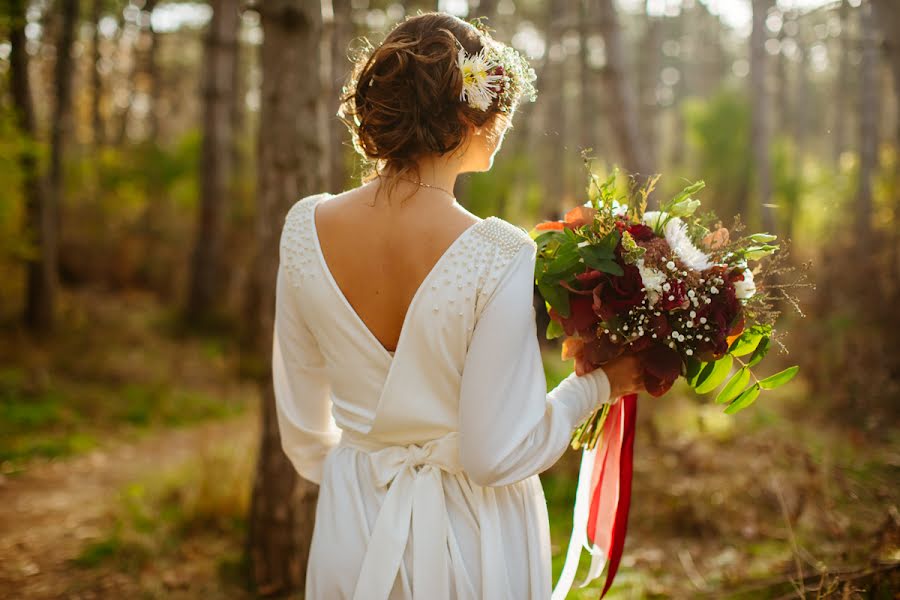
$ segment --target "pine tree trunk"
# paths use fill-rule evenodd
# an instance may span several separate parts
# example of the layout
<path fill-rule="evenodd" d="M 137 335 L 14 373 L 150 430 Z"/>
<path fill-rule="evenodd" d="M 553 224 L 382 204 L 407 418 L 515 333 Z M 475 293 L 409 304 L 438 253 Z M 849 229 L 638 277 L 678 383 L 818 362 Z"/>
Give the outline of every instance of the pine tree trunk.
<path fill-rule="evenodd" d="M 149 87 L 147 95 L 150 101 L 147 116 L 146 138 L 154 143 L 158 142 L 160 134 L 159 105 L 162 89 L 162 85 L 158 62 L 159 48 L 159 36 L 157 31 L 152 27 L 152 19 L 148 30 L 149 39 L 149 45 L 147 49 L 145 68 Z M 143 10 L 151 14 L 155 8 L 158 0 L 148 0 L 145 4 Z"/>
<path fill-rule="evenodd" d="M 895 0 L 873 0 L 873 8 L 875 12 L 876 21 L 880 24 L 883 35 L 887 59 L 889 60 L 894 87 L 895 105 L 899 111 L 896 117 L 895 146 L 900 152 L 900 4 Z"/>
<path fill-rule="evenodd" d="M 59 6 L 62 16 L 60 34 L 56 47 L 56 60 L 54 71 L 55 102 L 52 115 L 52 123 L 50 133 L 50 152 L 47 212 L 50 223 L 46 238 L 42 240 L 41 250 L 48 264 L 49 295 L 52 308 L 58 284 L 58 247 L 61 227 L 60 218 L 60 211 L 64 201 L 64 168 L 63 163 L 66 145 L 69 140 L 71 128 L 72 75 L 74 68 L 72 57 L 72 51 L 79 12 L 79 2 L 75 0 L 61 0 Z"/>
<path fill-rule="evenodd" d="M 201 199 L 195 244 L 192 259 L 192 269 L 187 311 L 189 317 L 194 320 L 206 318 L 222 307 L 221 294 L 224 277 L 223 258 L 226 214 L 231 202 L 235 135 L 234 116 L 236 99 L 232 86 L 237 55 L 237 37 L 240 24 L 239 0 L 216 0 L 213 4 L 213 13 L 206 39 L 205 66 L 203 88 L 203 121 L 204 135 L 202 145 L 201 174 Z"/>
<path fill-rule="evenodd" d="M 353 31 L 351 0 L 332 0 L 333 20 L 331 24 L 331 57 L 328 77 L 329 85 L 323 88 L 327 95 L 323 100 L 326 120 L 329 129 L 328 142 L 329 165 L 328 190 L 334 193 L 342 192 L 347 186 L 346 154 L 350 137 L 347 128 L 336 115 L 342 88 L 346 81 L 352 66 L 348 57 L 348 48 Z"/>
<path fill-rule="evenodd" d="M 247 544 L 254 582 L 262 593 L 273 593 L 303 589 L 313 526 L 318 487 L 298 476 L 282 449 L 278 431 L 271 380 L 270 356 L 274 318 L 274 294 L 279 255 L 280 233 L 287 211 L 297 200 L 318 190 L 321 184 L 316 167 L 323 148 L 319 135 L 317 106 L 322 85 L 317 75 L 322 22 L 320 3 L 307 0 L 268 0 L 259 6 L 264 36 L 260 54 L 263 75 L 258 140 L 257 207 L 256 228 L 257 250 L 247 308 L 252 329 L 249 341 L 262 367 L 258 373 L 263 390 L 261 445 L 252 495 Z"/>
<path fill-rule="evenodd" d="M 849 59 L 850 55 L 851 41 L 849 6 L 848 0 L 842 0 L 839 12 L 841 26 L 840 43 L 840 58 L 834 88 L 834 144 L 833 148 L 834 162 L 838 163 L 841 155 L 847 147 L 847 124 L 849 109 L 848 94 L 850 90 L 849 74 L 850 68 Z"/>
<path fill-rule="evenodd" d="M 603 73 L 609 100 L 609 114 L 612 128 L 617 139 L 624 168 L 642 180 L 650 175 L 651 167 L 640 132 L 637 95 L 627 76 L 625 55 L 618 18 L 613 0 L 600 0 L 597 4 L 600 31 L 605 42 L 606 54 L 606 63 Z"/>
<path fill-rule="evenodd" d="M 564 62 L 557 54 L 562 50 L 561 43 L 567 2 L 563 0 L 552 0 L 547 5 L 546 52 L 541 74 L 545 98 L 543 120 L 544 143 L 543 194 L 540 219 L 557 219 L 566 186 L 565 175 L 565 132 L 566 112 L 563 108 Z"/>
<path fill-rule="evenodd" d="M 640 132 L 643 136 L 643 147 L 646 153 L 646 157 L 648 172 L 655 169 L 657 158 L 654 151 L 656 147 L 656 122 L 658 115 L 656 93 L 657 83 L 659 79 L 661 52 L 662 19 L 649 14 L 650 0 L 646 1 L 645 8 L 645 17 L 644 21 L 645 29 L 640 48 L 640 63 L 638 77 L 639 109 Z"/>
<path fill-rule="evenodd" d="M 770 114 L 767 90 L 767 60 L 765 48 L 766 35 L 765 24 L 768 9 L 771 5 L 772 0 L 752 0 L 753 24 L 750 40 L 750 76 L 749 80 L 751 104 L 751 141 L 756 178 L 757 201 L 763 229 L 774 233 L 776 229 L 774 210 L 770 205 L 772 193 L 770 155 Z M 751 211 L 745 210 L 745 217 L 749 218 Z"/>
<path fill-rule="evenodd" d="M 100 48 L 101 37 L 99 24 L 102 16 L 102 0 L 92 0 L 91 19 L 93 26 L 91 73 L 91 105 L 92 139 L 95 148 L 102 146 L 105 142 L 104 122 L 101 111 L 101 101 L 103 90 L 103 84 L 99 66 L 101 57 Z"/>
<path fill-rule="evenodd" d="M 860 70 L 860 96 L 859 100 L 860 128 L 860 151 L 859 178 L 855 209 L 857 242 L 863 245 L 871 238 L 871 231 L 873 203 L 872 194 L 872 180 L 877 169 L 879 100 L 878 69 L 879 56 L 876 40 L 876 25 L 871 2 L 864 2 L 860 8 L 860 27 L 862 47 Z"/>
<path fill-rule="evenodd" d="M 12 0 L 8 3 L 10 32 L 10 84 L 15 109 L 17 126 L 24 140 L 18 158 L 23 177 L 23 190 L 26 208 L 25 226 L 33 237 L 37 254 L 28 261 L 24 319 L 27 327 L 33 331 L 49 331 L 52 327 L 56 277 L 54 222 L 47 195 L 47 191 L 39 172 L 36 143 L 37 129 L 33 98 L 29 74 L 29 56 L 26 49 L 25 18 L 26 0 Z"/>

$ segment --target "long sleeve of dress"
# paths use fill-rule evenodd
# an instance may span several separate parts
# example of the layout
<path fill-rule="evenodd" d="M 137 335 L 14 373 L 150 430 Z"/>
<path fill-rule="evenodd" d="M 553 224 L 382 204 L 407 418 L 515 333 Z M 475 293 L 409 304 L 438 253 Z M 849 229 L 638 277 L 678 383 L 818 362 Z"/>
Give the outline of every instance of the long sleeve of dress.
<path fill-rule="evenodd" d="M 341 432 L 331 413 L 330 385 L 323 356 L 301 313 L 302 308 L 297 298 L 297 289 L 289 281 L 290 276 L 281 265 L 277 277 L 275 319 L 273 341 L 272 368 L 277 420 L 283 449 L 299 474 L 304 478 L 317 484 L 321 482 L 323 461 L 327 452 L 339 442 Z"/>
<path fill-rule="evenodd" d="M 460 395 L 460 458 L 464 469 L 475 483 L 487 486 L 509 485 L 547 469 L 559 459 L 568 445 L 574 430 L 601 403 L 611 402 L 609 381 L 601 368 L 579 377 L 573 372 L 548 393 L 539 344 L 533 302 L 534 271 L 536 248 L 532 245 L 523 245 L 489 297 L 475 326 L 462 373 Z"/>

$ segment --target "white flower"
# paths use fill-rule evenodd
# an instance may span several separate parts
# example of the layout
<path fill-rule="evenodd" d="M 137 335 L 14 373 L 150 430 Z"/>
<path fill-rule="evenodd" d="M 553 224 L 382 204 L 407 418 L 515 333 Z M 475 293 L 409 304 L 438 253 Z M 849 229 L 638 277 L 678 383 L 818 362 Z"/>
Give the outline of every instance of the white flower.
<path fill-rule="evenodd" d="M 738 299 L 748 299 L 756 293 L 756 288 L 752 271 L 748 268 L 745 268 L 743 272 L 743 280 L 734 281 L 735 294 Z"/>
<path fill-rule="evenodd" d="M 489 72 L 499 65 L 487 57 L 486 48 L 482 48 L 478 53 L 469 54 L 461 47 L 458 54 L 458 64 L 462 73 L 463 83 L 459 99 L 466 102 L 474 108 L 485 110 L 489 108 L 499 89 L 504 76 Z"/>
<path fill-rule="evenodd" d="M 642 220 L 644 224 L 654 229 L 657 229 L 658 224 L 668 218 L 668 214 L 664 212 L 656 211 L 646 211 L 643 216 Z"/>
<path fill-rule="evenodd" d="M 699 272 L 708 269 L 713 264 L 705 253 L 700 250 L 693 244 L 688 235 L 687 227 L 679 217 L 673 217 L 666 223 L 664 232 L 666 241 L 681 261 L 689 268 Z"/>
<path fill-rule="evenodd" d="M 666 275 L 660 271 L 651 267 L 647 267 L 644 262 L 643 258 L 636 260 L 635 265 L 639 270 L 644 288 L 645 288 L 649 304 L 652 308 L 658 300 L 661 293 L 662 293 L 664 284 L 666 284 Z"/>

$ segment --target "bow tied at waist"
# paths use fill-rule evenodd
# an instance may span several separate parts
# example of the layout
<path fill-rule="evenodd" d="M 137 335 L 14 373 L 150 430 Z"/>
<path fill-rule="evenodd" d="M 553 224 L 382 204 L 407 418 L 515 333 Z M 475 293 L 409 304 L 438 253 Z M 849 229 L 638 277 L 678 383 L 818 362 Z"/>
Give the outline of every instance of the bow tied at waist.
<path fill-rule="evenodd" d="M 454 474 L 463 472 L 459 461 L 458 432 L 453 432 L 421 444 L 378 446 L 363 437 L 349 436 L 345 432 L 340 445 L 356 447 L 369 455 L 376 485 L 388 488 L 371 533 L 354 593 L 353 600 L 387 600 L 402 563 L 404 551 L 412 531 L 413 556 L 412 591 L 414 600 L 450 600 L 450 561 L 447 535 L 451 535 L 445 502 L 441 470 Z"/>

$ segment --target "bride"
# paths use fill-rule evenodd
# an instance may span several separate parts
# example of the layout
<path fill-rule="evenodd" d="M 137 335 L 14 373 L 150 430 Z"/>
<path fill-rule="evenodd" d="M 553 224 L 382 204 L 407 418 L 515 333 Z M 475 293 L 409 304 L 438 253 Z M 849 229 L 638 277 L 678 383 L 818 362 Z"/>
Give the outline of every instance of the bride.
<path fill-rule="evenodd" d="M 553 465 L 565 451 L 575 427 L 599 405 L 641 389 L 639 370 L 631 358 L 616 361 L 583 376 L 572 373 L 548 394 L 537 336 L 533 295 L 536 246 L 525 231 L 494 215 L 481 220 L 459 204 L 452 191 L 459 173 L 489 170 L 519 100 L 532 94 L 533 72 L 522 57 L 478 27 L 446 14 L 428 13 L 406 19 L 357 65 L 341 107 L 358 151 L 375 166 L 366 184 L 338 195 L 320 194 L 301 199 L 291 209 L 282 230 L 272 366 L 282 447 L 301 476 L 320 485 L 305 591 L 307 600 L 464 599 L 546 600 L 551 594 L 551 551 L 547 507 L 538 474 Z"/>

